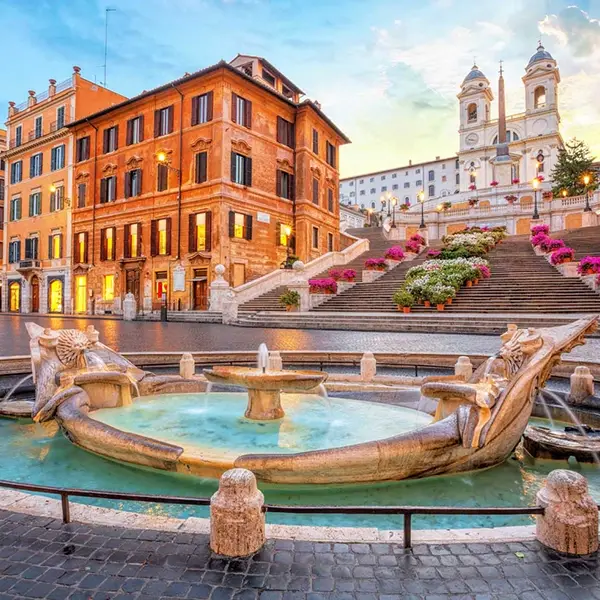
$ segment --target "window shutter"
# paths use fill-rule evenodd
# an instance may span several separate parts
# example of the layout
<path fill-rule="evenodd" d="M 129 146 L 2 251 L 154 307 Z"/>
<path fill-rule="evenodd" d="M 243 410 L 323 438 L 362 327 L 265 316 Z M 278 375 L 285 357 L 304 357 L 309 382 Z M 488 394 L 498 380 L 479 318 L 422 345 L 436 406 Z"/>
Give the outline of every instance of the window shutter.
<path fill-rule="evenodd" d="M 196 183 L 202 183 L 207 181 L 207 152 L 201 152 L 196 155 Z"/>
<path fill-rule="evenodd" d="M 88 262 L 88 232 L 84 232 L 84 254 L 83 261 L 86 265 Z"/>
<path fill-rule="evenodd" d="M 126 172 L 125 177 L 125 188 L 124 192 L 125 194 L 125 198 L 129 198 L 131 195 L 131 172 Z"/>
<path fill-rule="evenodd" d="M 295 136 L 295 124 L 291 122 L 289 129 L 290 134 L 289 145 L 292 149 L 296 147 Z"/>
<path fill-rule="evenodd" d="M 114 200 L 116 200 L 118 196 L 117 189 L 117 178 L 116 176 L 112 176 L 111 179 L 113 180 L 114 184 Z"/>
<path fill-rule="evenodd" d="M 126 140 L 126 145 L 131 145 L 133 140 L 133 120 L 129 120 L 127 121 Z"/>
<path fill-rule="evenodd" d="M 144 140 L 144 115 L 140 115 L 139 118 L 139 140 L 140 142 Z"/>
<path fill-rule="evenodd" d="M 154 111 L 154 137 L 158 137 L 160 134 L 160 109 L 159 111 L 158 109 Z"/>
<path fill-rule="evenodd" d="M 109 129 L 105 129 L 103 132 L 103 153 L 108 153 L 109 143 Z"/>
<path fill-rule="evenodd" d="M 29 199 L 29 215 L 30 217 L 33 216 L 33 196 L 34 195 L 30 194 Z"/>
<path fill-rule="evenodd" d="M 275 230 L 276 240 L 276 246 L 280 246 L 281 244 L 281 235 L 282 225 L 279 221 L 278 223 L 277 221 Z"/>
<path fill-rule="evenodd" d="M 246 111 L 245 118 L 246 116 L 245 123 L 246 127 L 250 129 L 251 128 L 252 116 L 252 102 L 246 99 L 245 104 L 245 113 Z"/>
<path fill-rule="evenodd" d="M 276 173 L 276 195 L 279 197 L 283 196 L 282 195 L 282 174 L 281 170 L 277 170 Z"/>
<path fill-rule="evenodd" d="M 197 96 L 192 98 L 192 103 L 191 126 L 196 126 L 199 122 L 199 117 L 198 113 L 199 105 L 199 97 Z"/>
<path fill-rule="evenodd" d="M 151 239 L 150 244 L 151 256 L 153 257 L 158 254 L 157 248 L 158 220 L 151 220 Z"/>
<path fill-rule="evenodd" d="M 63 235 L 61 234 L 59 234 L 59 256 L 58 258 L 62 259 L 63 257 Z"/>
<path fill-rule="evenodd" d="M 172 221 L 170 217 L 166 219 L 166 253 L 167 255 L 171 255 L 171 248 L 172 226 Z"/>
<path fill-rule="evenodd" d="M 130 258 L 131 256 L 131 251 L 130 228 L 130 224 L 129 226 L 128 224 L 124 226 L 124 258 Z"/>
<path fill-rule="evenodd" d="M 232 93 L 232 105 L 231 116 L 231 120 L 236 123 L 238 122 L 237 115 L 237 100 L 238 96 L 234 93 Z"/>
<path fill-rule="evenodd" d="M 100 203 L 106 203 L 107 199 L 107 178 L 102 178 L 100 184 Z"/>
<path fill-rule="evenodd" d="M 141 195 L 143 192 L 143 172 L 142 168 L 137 170 L 138 174 L 138 193 L 135 195 Z"/>
<path fill-rule="evenodd" d="M 25 241 L 25 259 L 31 259 L 32 257 L 32 246 L 31 242 L 32 242 L 31 238 L 26 238 Z"/>
<path fill-rule="evenodd" d="M 233 211 L 229 211 L 229 237 L 233 239 L 235 232 L 235 212 Z"/>
<path fill-rule="evenodd" d="M 230 177 L 232 182 L 236 182 L 237 178 L 236 173 L 236 153 L 232 152 L 231 153 L 231 175 Z"/>
<path fill-rule="evenodd" d="M 289 175 L 288 178 L 288 199 L 293 200 L 291 201 L 295 200 L 295 179 L 294 175 Z"/>
<path fill-rule="evenodd" d="M 252 160 L 250 157 L 246 157 L 245 162 L 245 175 L 244 182 L 246 186 L 252 186 Z"/>
<path fill-rule="evenodd" d="M 210 252 L 212 248 L 212 212 L 208 210 L 205 214 L 205 222 L 206 238 L 205 251 Z"/>
<path fill-rule="evenodd" d="M 22 215 L 22 202 L 20 198 L 19 199 L 17 205 L 18 220 L 19 219 L 21 219 Z"/>
<path fill-rule="evenodd" d="M 167 129 L 168 133 L 172 133 L 174 128 L 174 107 L 172 104 L 168 109 L 167 113 L 168 115 L 168 127 Z"/>
<path fill-rule="evenodd" d="M 73 262 L 77 264 L 81 262 L 80 259 L 78 251 L 78 240 L 79 234 L 75 234 L 73 237 Z"/>
<path fill-rule="evenodd" d="M 282 143 L 284 143 L 283 132 L 283 120 L 279 115 L 277 118 L 277 142 Z"/>
<path fill-rule="evenodd" d="M 34 156 L 30 157 L 30 170 L 29 177 L 32 178 L 34 177 Z"/>
<path fill-rule="evenodd" d="M 213 92 L 211 91 L 207 93 L 207 121 L 212 121 L 213 117 Z"/>
<path fill-rule="evenodd" d="M 52 259 L 53 257 L 53 237 L 52 235 L 48 235 L 48 259 Z"/>
<path fill-rule="evenodd" d="M 245 239 L 250 240 L 252 240 L 252 227 L 253 219 L 251 215 L 245 215 L 245 232 L 246 234 Z"/>
<path fill-rule="evenodd" d="M 142 227 L 141 223 L 138 223 L 137 226 L 138 235 L 137 242 L 137 253 L 138 257 L 142 255 Z"/>
<path fill-rule="evenodd" d="M 196 214 L 190 214 L 188 218 L 188 249 L 190 253 L 196 252 L 197 250 L 196 222 Z"/>
<path fill-rule="evenodd" d="M 101 232 L 100 255 L 100 260 L 103 261 L 107 260 L 107 230 L 102 228 Z"/>

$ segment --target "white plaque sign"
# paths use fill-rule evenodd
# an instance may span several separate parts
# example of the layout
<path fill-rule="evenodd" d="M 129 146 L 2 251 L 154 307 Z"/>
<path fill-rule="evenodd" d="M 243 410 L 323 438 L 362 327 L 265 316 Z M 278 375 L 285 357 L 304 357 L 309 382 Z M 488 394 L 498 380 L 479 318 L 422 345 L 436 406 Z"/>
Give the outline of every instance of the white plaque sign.
<path fill-rule="evenodd" d="M 259 222 L 266 223 L 270 223 L 270 214 L 261 212 L 257 212 L 257 221 Z"/>
<path fill-rule="evenodd" d="M 185 268 L 179 265 L 174 268 L 172 272 L 173 282 L 173 291 L 177 292 L 181 291 L 185 291 Z"/>

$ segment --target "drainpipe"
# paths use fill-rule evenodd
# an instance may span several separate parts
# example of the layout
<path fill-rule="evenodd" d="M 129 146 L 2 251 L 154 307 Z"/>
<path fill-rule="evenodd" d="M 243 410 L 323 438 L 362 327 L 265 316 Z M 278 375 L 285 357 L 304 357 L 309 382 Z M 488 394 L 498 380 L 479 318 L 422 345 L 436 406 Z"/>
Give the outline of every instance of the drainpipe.
<path fill-rule="evenodd" d="M 178 193 L 178 213 L 177 217 L 178 225 L 177 229 L 178 233 L 177 240 L 177 254 L 176 259 L 180 260 L 181 256 L 181 220 L 182 198 L 182 156 L 183 134 L 183 105 L 184 95 L 177 86 L 176 87 L 172 82 L 171 85 L 180 95 L 180 117 L 179 140 L 179 164 Z M 171 286 L 169 284 L 169 292 Z"/>
<path fill-rule="evenodd" d="M 97 143 L 98 127 L 93 124 L 87 117 L 85 120 L 95 130 L 94 141 L 94 155 L 93 178 L 93 192 L 92 199 L 93 203 L 92 208 L 93 209 L 92 216 L 92 259 L 91 264 L 95 267 L 95 232 L 96 192 L 97 184 L 96 180 L 97 172 Z"/>

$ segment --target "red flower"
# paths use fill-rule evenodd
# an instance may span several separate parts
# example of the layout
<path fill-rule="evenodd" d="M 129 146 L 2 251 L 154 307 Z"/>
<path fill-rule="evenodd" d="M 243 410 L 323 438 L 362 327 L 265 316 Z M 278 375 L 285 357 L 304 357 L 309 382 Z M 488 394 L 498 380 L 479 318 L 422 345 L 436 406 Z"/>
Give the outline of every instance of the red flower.
<path fill-rule="evenodd" d="M 499 182 L 495 180 L 494 180 L 490 182 L 490 186 L 495 187 L 499 185 Z"/>
<path fill-rule="evenodd" d="M 513 179 L 512 180 L 512 184 L 518 184 L 520 183 L 520 179 L 519 178 L 515 178 Z"/>

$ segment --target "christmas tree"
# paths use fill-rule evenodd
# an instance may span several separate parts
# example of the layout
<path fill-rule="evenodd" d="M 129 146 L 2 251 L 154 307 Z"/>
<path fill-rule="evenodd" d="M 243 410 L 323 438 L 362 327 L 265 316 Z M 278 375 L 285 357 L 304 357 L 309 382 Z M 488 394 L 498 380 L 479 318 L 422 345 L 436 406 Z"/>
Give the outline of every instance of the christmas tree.
<path fill-rule="evenodd" d="M 592 166 L 594 159 L 591 155 L 587 144 L 583 141 L 574 138 L 565 144 L 565 148 L 559 150 L 558 160 L 551 174 L 553 182 L 553 192 L 555 197 L 563 195 L 565 190 L 568 196 L 585 195 L 586 191 L 596 189 L 598 182 L 596 173 L 592 170 Z M 587 189 L 583 179 L 585 175 L 589 175 L 590 179 Z"/>

